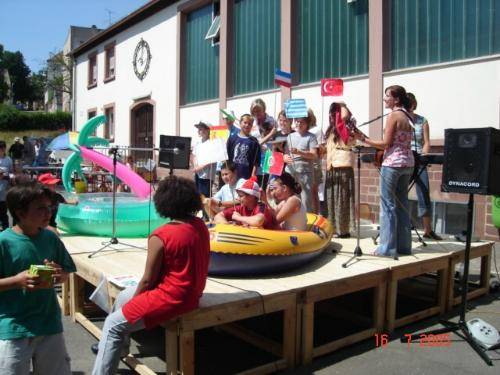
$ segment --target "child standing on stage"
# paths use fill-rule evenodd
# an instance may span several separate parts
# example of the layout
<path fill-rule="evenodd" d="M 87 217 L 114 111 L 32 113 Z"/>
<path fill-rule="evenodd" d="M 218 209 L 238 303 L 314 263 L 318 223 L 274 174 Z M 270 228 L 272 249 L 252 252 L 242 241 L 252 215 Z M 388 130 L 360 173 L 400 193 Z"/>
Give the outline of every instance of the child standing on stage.
<path fill-rule="evenodd" d="M 423 237 L 427 239 L 441 240 L 443 239 L 432 230 L 431 221 L 431 204 L 429 188 L 429 179 L 426 165 L 421 165 L 414 169 L 413 178 L 414 178 L 418 201 L 418 216 L 421 217 L 424 229 Z M 412 117 L 415 128 L 415 139 L 412 143 L 412 150 L 419 155 L 424 154 L 428 154 L 430 151 L 430 147 L 429 124 L 426 118 L 414 112 L 417 107 L 417 100 L 413 93 L 406 93 L 409 99 L 410 105 L 408 112 Z"/>
<path fill-rule="evenodd" d="M 307 212 L 314 212 L 313 200 L 312 198 L 314 181 L 313 176 L 314 160 L 317 159 L 317 153 L 318 144 L 315 136 L 308 131 L 312 119 L 309 114 L 307 118 L 300 118 L 296 119 L 296 132 L 292 133 L 287 137 L 286 152 L 284 156 L 284 160 L 287 165 L 285 170 L 289 173 L 298 181 L 302 188 L 301 199 L 306 206 Z"/>
<path fill-rule="evenodd" d="M 350 237 L 350 228 L 354 229 L 355 195 L 353 160 L 351 148 L 355 145 L 355 139 L 350 136 L 346 145 L 342 140 L 337 130 L 337 121 L 342 121 L 346 123 L 353 120 L 351 113 L 344 102 L 335 102 L 331 104 L 329 112 L 329 126 L 325 134 L 327 159 L 327 169 L 326 190 L 328 210 L 328 218 L 335 228 L 337 238 L 346 238 Z"/>
<path fill-rule="evenodd" d="M 140 330 L 153 328 L 166 321 L 197 308 L 207 279 L 210 247 L 207 227 L 202 220 L 194 216 L 202 207 L 201 199 L 192 180 L 175 176 L 170 176 L 161 181 L 154 196 L 154 201 L 157 212 L 163 217 L 171 218 L 170 222 L 156 229 L 148 239 L 148 251 L 144 274 L 136 288 L 128 288 L 121 292 L 117 299 L 112 313 L 106 318 L 92 375 L 115 374 L 119 360 L 130 333 Z"/>
<path fill-rule="evenodd" d="M 266 113 L 266 107 L 265 103 L 262 99 L 258 98 L 251 103 L 250 112 L 254 119 L 253 124 L 252 130 L 251 134 L 256 137 L 261 145 L 273 139 L 277 131 L 275 119 L 271 116 Z"/>
<path fill-rule="evenodd" d="M 231 136 L 228 140 L 227 145 L 228 160 L 232 162 L 236 168 L 237 179 L 242 178 L 247 179 L 256 174 L 257 168 L 260 164 L 260 146 L 258 140 L 251 135 L 253 120 L 252 116 L 248 114 L 243 114 L 240 119 L 240 130 L 239 134 Z"/>
<path fill-rule="evenodd" d="M 52 283 L 41 283 L 38 276 L 31 276 L 28 272 L 29 266 L 45 264 L 55 269 L 52 278 L 54 283 L 62 283 L 67 280 L 69 272 L 75 272 L 76 268 L 64 245 L 55 233 L 44 228 L 49 224 L 52 211 L 51 191 L 36 183 L 32 182 L 18 185 L 10 189 L 7 195 L 7 207 L 18 224 L 0 233 L 0 374 L 5 375 L 29 375 L 31 360 L 34 374 L 71 375 L 70 360 L 65 347 L 60 309 Z"/>

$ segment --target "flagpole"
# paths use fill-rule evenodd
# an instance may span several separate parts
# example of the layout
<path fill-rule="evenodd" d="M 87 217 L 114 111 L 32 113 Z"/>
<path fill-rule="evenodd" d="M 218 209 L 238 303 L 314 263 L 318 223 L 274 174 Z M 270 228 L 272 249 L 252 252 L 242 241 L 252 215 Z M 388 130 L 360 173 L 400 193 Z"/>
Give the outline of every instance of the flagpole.
<path fill-rule="evenodd" d="M 322 133 L 322 131 L 324 124 L 324 96 L 321 96 L 321 123 L 320 130 Z"/>

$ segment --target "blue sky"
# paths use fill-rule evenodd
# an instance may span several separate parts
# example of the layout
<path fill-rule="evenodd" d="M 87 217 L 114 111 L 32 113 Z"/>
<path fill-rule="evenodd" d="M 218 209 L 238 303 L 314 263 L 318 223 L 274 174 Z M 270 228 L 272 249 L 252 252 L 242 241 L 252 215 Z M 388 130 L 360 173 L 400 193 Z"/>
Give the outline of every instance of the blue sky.
<path fill-rule="evenodd" d="M 0 0 L 0 44 L 4 45 L 4 49 L 15 52 L 19 50 L 25 56 L 25 63 L 36 73 L 44 64 L 50 53 L 61 50 L 67 35 L 70 25 L 89 27 L 94 24 L 99 28 L 105 28 L 109 26 L 109 20 L 113 23 L 124 17 L 149 1 L 145 0 Z"/>

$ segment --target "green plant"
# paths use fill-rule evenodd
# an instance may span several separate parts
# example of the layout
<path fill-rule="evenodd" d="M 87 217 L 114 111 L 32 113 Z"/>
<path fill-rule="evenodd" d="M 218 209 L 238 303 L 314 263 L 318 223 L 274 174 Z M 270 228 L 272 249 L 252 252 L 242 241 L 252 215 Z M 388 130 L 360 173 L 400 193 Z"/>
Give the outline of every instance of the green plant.
<path fill-rule="evenodd" d="M 4 105 L 0 105 L 0 130 L 9 131 L 43 130 L 57 130 L 64 129 L 68 130 L 71 128 L 72 118 L 70 113 L 58 111 L 53 113 L 37 112 L 31 112 L 19 111 L 12 106 Z"/>

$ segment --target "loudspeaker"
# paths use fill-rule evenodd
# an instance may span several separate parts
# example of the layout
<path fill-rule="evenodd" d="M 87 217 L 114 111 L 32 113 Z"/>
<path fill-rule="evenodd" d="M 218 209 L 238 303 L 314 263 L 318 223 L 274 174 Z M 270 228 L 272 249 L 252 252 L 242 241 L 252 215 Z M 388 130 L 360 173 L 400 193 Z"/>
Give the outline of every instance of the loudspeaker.
<path fill-rule="evenodd" d="M 160 135 L 160 142 L 159 165 L 162 167 L 173 169 L 189 169 L 190 167 L 191 137 L 184 137 Z"/>
<path fill-rule="evenodd" d="M 500 195 L 500 130 L 490 127 L 484 128 L 450 129 L 445 129 L 445 139 L 443 169 L 441 190 L 444 192 L 453 192 L 471 194 L 496 195 Z"/>

